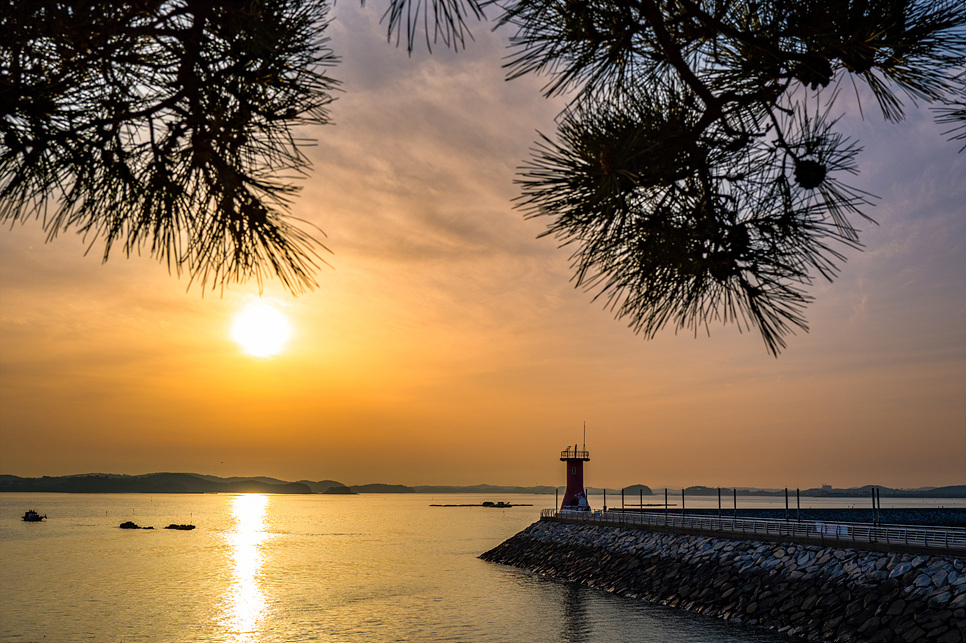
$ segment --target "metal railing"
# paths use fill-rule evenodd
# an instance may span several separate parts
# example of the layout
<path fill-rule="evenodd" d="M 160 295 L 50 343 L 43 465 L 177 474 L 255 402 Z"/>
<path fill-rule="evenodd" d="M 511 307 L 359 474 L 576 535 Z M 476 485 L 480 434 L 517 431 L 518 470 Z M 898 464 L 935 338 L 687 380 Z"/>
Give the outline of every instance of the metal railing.
<path fill-rule="evenodd" d="M 839 543 L 843 545 L 875 543 L 887 545 L 898 545 L 961 552 L 966 551 L 966 528 L 946 527 L 929 527 L 864 523 L 820 521 L 805 521 L 741 518 L 723 518 L 700 515 L 665 514 L 656 512 L 628 513 L 617 511 L 599 512 L 562 511 L 554 509 L 546 509 L 541 512 L 541 519 L 553 519 L 607 525 L 630 525 L 653 526 L 727 534 L 758 535 L 773 537 L 812 540 L 819 544 Z"/>
<path fill-rule="evenodd" d="M 561 452 L 560 460 L 573 459 L 589 460 L 589 451 L 585 450 L 577 450 L 576 446 L 572 449 L 569 447 Z"/>

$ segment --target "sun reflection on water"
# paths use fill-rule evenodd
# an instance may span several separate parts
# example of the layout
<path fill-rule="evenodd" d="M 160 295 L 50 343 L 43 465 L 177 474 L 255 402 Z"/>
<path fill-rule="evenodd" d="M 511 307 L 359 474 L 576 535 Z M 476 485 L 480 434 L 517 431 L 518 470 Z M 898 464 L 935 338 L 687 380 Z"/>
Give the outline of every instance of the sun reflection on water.
<path fill-rule="evenodd" d="M 267 600 L 259 579 L 259 573 L 264 561 L 263 545 L 271 536 L 265 532 L 265 516 L 269 500 L 267 496 L 255 494 L 237 495 L 231 499 L 231 514 L 234 524 L 232 529 L 226 535 L 232 562 L 232 582 L 226 593 L 221 621 L 233 643 L 248 643 L 258 640 L 257 629 L 267 610 Z"/>

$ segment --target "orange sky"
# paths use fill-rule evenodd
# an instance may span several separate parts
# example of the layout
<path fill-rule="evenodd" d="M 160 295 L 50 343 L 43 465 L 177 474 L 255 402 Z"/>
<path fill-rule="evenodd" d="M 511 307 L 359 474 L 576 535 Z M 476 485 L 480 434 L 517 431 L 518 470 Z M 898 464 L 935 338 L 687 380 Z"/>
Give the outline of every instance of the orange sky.
<path fill-rule="evenodd" d="M 537 485 L 564 482 L 558 451 L 580 440 L 584 420 L 588 428 L 587 485 L 618 487 L 628 484 L 799 487 L 874 484 L 907 487 L 966 483 L 966 160 L 923 113 L 897 128 L 874 116 L 846 121 L 865 147 L 856 184 L 882 197 L 872 214 L 881 224 L 864 231 L 865 253 L 852 252 L 838 282 L 817 284 L 808 314 L 812 332 L 794 337 L 780 359 L 770 357 L 758 336 L 713 326 L 709 337 L 666 331 L 645 342 L 571 284 L 567 252 L 537 236 L 545 226 L 512 210 L 514 169 L 526 159 L 537 129 L 551 134 L 558 104 L 539 97 L 540 79 L 503 82 L 500 39 L 481 27 L 467 52 L 406 55 L 386 44 L 376 8 L 338 4 L 332 39 L 344 62 L 334 71 L 346 90 L 332 107 L 336 125 L 316 131 L 312 170 L 293 212 L 325 229 L 331 267 L 320 270 L 318 290 L 295 299 L 270 281 L 263 295 L 287 314 L 296 331 L 287 351 L 271 360 L 247 357 L 228 336 L 233 315 L 258 293 L 254 283 L 204 295 L 151 259 L 114 257 L 105 265 L 73 234 L 46 245 L 36 223 L 0 231 L 0 473 L 33 476 L 95 472 L 138 473 L 176 471 L 365 483 Z"/>

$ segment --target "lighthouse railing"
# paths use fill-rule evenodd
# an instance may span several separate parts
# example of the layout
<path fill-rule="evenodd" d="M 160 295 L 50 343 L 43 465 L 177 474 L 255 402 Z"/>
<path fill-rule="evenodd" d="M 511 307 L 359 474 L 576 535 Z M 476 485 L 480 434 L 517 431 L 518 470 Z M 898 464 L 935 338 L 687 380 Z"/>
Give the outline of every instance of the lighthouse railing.
<path fill-rule="evenodd" d="M 890 525 L 836 521 L 792 521 L 769 519 L 722 518 L 702 515 L 682 514 L 571 511 L 546 509 L 541 512 L 541 519 L 619 526 L 654 526 L 702 532 L 719 532 L 723 534 L 760 535 L 801 539 L 823 543 L 869 543 L 890 544 L 951 551 L 966 551 L 966 528 L 950 527 L 932 527 L 909 525 Z"/>

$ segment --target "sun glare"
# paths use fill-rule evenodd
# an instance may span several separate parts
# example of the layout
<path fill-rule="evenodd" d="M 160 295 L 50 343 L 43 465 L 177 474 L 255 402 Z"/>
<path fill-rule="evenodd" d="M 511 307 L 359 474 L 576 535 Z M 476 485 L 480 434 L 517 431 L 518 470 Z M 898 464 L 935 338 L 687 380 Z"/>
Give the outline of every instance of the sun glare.
<path fill-rule="evenodd" d="M 232 583 L 226 594 L 221 622 L 232 636 L 228 640 L 234 643 L 251 643 L 262 640 L 259 634 L 259 626 L 265 615 L 269 600 L 260 580 L 262 566 L 265 560 L 265 545 L 272 537 L 266 530 L 265 518 L 269 501 L 268 497 L 258 494 L 243 494 L 231 498 L 231 515 L 235 526 L 225 536 L 230 552 L 233 570 Z"/>
<path fill-rule="evenodd" d="M 246 354 L 258 357 L 269 357 L 279 354 L 284 348 L 291 336 L 292 332 L 291 326 L 288 320 L 283 314 L 266 302 L 259 300 L 248 305 L 235 316 L 231 330 L 231 338 L 239 344 Z"/>

